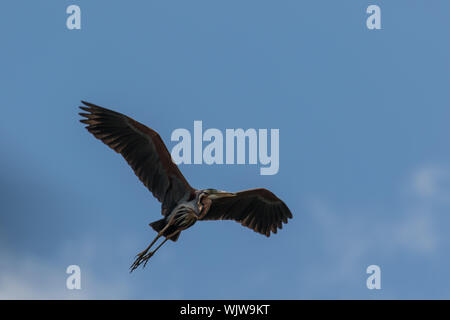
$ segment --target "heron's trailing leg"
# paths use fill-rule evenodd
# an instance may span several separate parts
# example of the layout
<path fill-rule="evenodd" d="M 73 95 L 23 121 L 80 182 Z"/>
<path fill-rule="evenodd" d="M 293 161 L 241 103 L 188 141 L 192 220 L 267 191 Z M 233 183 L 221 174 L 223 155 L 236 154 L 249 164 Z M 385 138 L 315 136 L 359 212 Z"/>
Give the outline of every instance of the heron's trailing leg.
<path fill-rule="evenodd" d="M 130 272 L 134 271 L 141 263 L 145 261 L 145 265 L 146 264 L 148 260 L 154 253 L 158 249 L 159 249 L 166 240 L 167 242 L 167 238 L 153 251 L 147 254 L 147 253 L 150 249 L 156 242 L 164 233 L 170 225 L 169 222 L 158 234 L 155 238 L 150 244 L 147 248 L 137 255 L 137 257 L 135 261 L 130 268 Z"/>

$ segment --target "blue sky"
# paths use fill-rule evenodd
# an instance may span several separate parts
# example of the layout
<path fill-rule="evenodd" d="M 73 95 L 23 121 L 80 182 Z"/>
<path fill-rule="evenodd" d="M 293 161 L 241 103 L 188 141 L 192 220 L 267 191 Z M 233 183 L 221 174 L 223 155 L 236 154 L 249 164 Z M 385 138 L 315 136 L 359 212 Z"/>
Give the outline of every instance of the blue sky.
<path fill-rule="evenodd" d="M 450 163 L 450 61 L 448 1 L 259 1 L 10 1 L 3 1 L 0 16 L 1 51 L 0 184 L 0 298 L 230 299 L 365 299 L 450 298 L 449 259 Z M 167 243 L 152 259 L 146 269 L 129 274 L 128 269 L 135 256 L 155 235 L 146 224 L 160 218 L 160 205 L 137 179 L 123 159 L 87 133 L 80 123 L 77 107 L 81 99 L 118 110 L 157 130 L 171 150 L 170 134 L 177 128 L 193 129 L 193 120 L 202 120 L 204 128 L 278 128 L 280 132 L 280 171 L 274 176 L 261 176 L 255 165 L 181 165 L 181 169 L 193 186 L 234 191 L 265 186 L 284 200 L 295 216 L 276 236 L 266 238 L 233 222 L 203 222 L 184 232 L 177 243 Z M 371 31 L 366 28 L 366 8 L 373 3 L 382 7 L 382 30 Z M 381 291 L 366 289 L 366 268 L 373 263 L 382 267 Z M 82 10 L 82 30 L 66 29 L 66 7 L 77 3 Z M 82 290 L 66 290 L 67 266 L 74 264 L 81 266 Z"/>

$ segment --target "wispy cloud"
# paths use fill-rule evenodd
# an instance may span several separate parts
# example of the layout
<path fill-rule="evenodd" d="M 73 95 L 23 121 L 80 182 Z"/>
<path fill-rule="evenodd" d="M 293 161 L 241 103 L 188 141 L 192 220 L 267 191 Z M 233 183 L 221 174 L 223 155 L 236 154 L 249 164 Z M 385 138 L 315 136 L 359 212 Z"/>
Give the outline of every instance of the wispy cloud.
<path fill-rule="evenodd" d="M 443 221 L 449 221 L 445 214 L 450 208 L 450 170 L 442 166 L 422 166 L 412 172 L 397 191 L 399 200 L 394 207 L 378 206 L 369 206 L 353 204 L 343 207 L 330 202 L 320 196 L 312 197 L 309 202 L 309 211 L 311 226 L 316 236 L 314 245 L 317 249 L 316 255 L 311 257 L 318 260 L 308 263 L 302 262 L 301 272 L 298 276 L 300 292 L 292 297 L 299 298 L 340 298 L 362 298 L 361 290 L 369 291 L 365 289 L 366 269 L 369 264 L 380 264 L 383 270 L 383 262 L 396 262 L 398 256 L 407 256 L 422 261 L 439 258 L 440 253 L 448 244 Z M 129 262 L 130 251 L 134 253 L 141 243 L 131 236 L 124 237 L 112 243 L 99 243 L 99 239 L 88 238 L 76 244 L 70 243 L 61 244 L 58 252 L 46 257 L 28 252 L 20 252 L 0 247 L 0 299 L 115 299 L 135 297 L 156 298 L 164 297 L 183 298 L 185 290 L 178 278 L 177 287 L 172 283 L 168 284 L 153 275 L 138 273 L 115 278 L 115 274 L 103 274 L 101 270 L 104 265 L 107 269 L 111 261 L 119 260 Z M 65 287 L 67 276 L 65 270 L 69 264 L 79 264 L 82 269 L 82 290 L 69 290 Z M 249 286 L 262 286 L 271 280 L 271 273 L 261 266 L 249 278 Z M 176 259 L 169 247 L 160 254 L 161 260 L 166 262 L 160 268 L 168 268 Z M 383 291 L 383 298 L 397 297 L 395 291 Z M 121 267 L 119 272 L 123 275 L 127 266 Z M 98 261 L 112 254 L 108 261 Z M 148 287 L 158 288 L 153 292 L 149 292 Z M 128 255 L 117 260 L 119 254 Z"/>
<path fill-rule="evenodd" d="M 446 167 L 435 165 L 428 165 L 420 168 L 416 170 L 412 176 L 411 181 L 411 189 L 412 193 L 420 197 L 425 198 L 431 199 L 434 201 L 441 201 L 448 202 L 450 198 L 450 169 Z"/>
<path fill-rule="evenodd" d="M 310 204 L 311 211 L 314 218 L 323 230 L 329 233 L 339 235 L 364 244 L 368 251 L 373 244 L 386 243 L 392 252 L 400 250 L 411 250 L 417 253 L 431 252 L 439 245 L 437 237 L 439 233 L 435 226 L 439 224 L 438 220 L 444 206 L 448 210 L 450 195 L 450 169 L 440 166 L 428 166 L 419 168 L 411 174 L 411 177 L 407 179 L 403 189 L 408 191 L 407 196 L 399 201 L 399 208 L 390 214 L 380 214 L 381 209 L 374 207 L 356 207 L 346 211 L 344 215 L 339 213 L 340 208 L 333 208 L 322 199 L 313 199 Z M 401 198 L 405 193 L 399 189 L 398 193 Z"/>
<path fill-rule="evenodd" d="M 116 281 L 103 281 L 97 278 L 93 271 L 88 268 L 89 264 L 87 260 L 81 262 L 81 282 L 82 286 L 81 290 L 70 290 L 66 288 L 66 280 L 69 275 L 65 273 L 67 266 L 67 260 L 62 252 L 56 259 L 41 258 L 31 254 L 13 252 L 6 249 L 0 249 L 0 299 L 114 299 L 127 298 L 131 289 L 124 282 Z"/>
<path fill-rule="evenodd" d="M 307 283 L 313 281 L 310 286 L 321 287 L 317 282 L 318 278 L 323 280 L 325 286 L 339 288 L 355 285 L 364 288 L 362 280 L 355 275 L 360 275 L 364 279 L 365 268 L 371 264 L 376 264 L 380 261 L 391 261 L 400 255 L 407 255 L 421 259 L 437 257 L 447 238 L 442 232 L 441 227 L 443 215 L 450 207 L 450 170 L 442 166 L 423 166 L 412 172 L 398 192 L 399 200 L 395 208 L 386 209 L 384 205 L 368 207 L 359 205 L 342 208 L 331 203 L 320 197 L 310 198 L 309 211 L 316 228 L 320 233 L 322 256 L 329 265 L 320 269 L 312 268 L 309 273 L 302 275 L 302 282 Z M 392 210 L 388 215 L 386 210 Z"/>

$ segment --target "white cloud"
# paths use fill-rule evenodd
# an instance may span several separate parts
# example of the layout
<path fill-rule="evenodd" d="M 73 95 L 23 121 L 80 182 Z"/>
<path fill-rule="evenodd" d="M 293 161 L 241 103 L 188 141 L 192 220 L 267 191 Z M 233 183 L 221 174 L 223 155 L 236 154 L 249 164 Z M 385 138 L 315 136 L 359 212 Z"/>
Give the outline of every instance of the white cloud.
<path fill-rule="evenodd" d="M 432 253 L 438 248 L 438 241 L 437 230 L 435 229 L 434 220 L 432 216 L 423 212 L 411 216 L 409 219 L 402 220 L 399 224 L 395 226 L 393 242 L 397 247 L 396 250 L 406 249 L 418 253 Z"/>
<path fill-rule="evenodd" d="M 440 200 L 448 201 L 450 194 L 450 170 L 446 167 L 435 165 L 428 165 L 420 168 L 416 170 L 412 176 L 411 182 L 412 188 L 413 193 L 421 197 L 432 198 L 432 199 L 442 201 Z"/>
<path fill-rule="evenodd" d="M 349 206 L 345 208 L 339 207 L 329 203 L 320 197 L 311 198 L 308 211 L 316 224 L 311 227 L 319 232 L 317 239 L 324 242 L 320 243 L 321 256 L 328 265 L 323 265 L 318 268 L 316 264 L 312 265 L 310 270 L 299 276 L 303 286 L 311 289 L 310 294 L 314 294 L 314 288 L 322 288 L 321 284 L 333 288 L 333 292 L 340 292 L 346 286 L 360 288 L 365 275 L 365 268 L 371 264 L 376 264 L 380 261 L 391 261 L 400 255 L 416 256 L 420 259 L 437 258 L 444 247 L 447 238 L 440 227 L 446 212 L 450 209 L 450 170 L 439 166 L 425 166 L 419 168 L 407 179 L 403 189 L 398 189 L 399 199 L 392 209 L 386 209 L 384 205 L 376 206 Z M 391 290 L 389 294 L 395 294 Z M 407 193 L 401 192 L 406 189 Z"/>
<path fill-rule="evenodd" d="M 389 247 L 391 252 L 409 250 L 418 253 L 429 253 L 434 251 L 438 245 L 438 231 L 436 227 L 443 208 L 448 209 L 450 194 L 450 170 L 439 166 L 426 166 L 418 169 L 412 174 L 412 178 L 406 180 L 411 183 L 405 188 L 410 191 L 407 198 L 400 201 L 399 208 L 390 214 L 386 214 L 385 209 L 375 208 L 355 207 L 344 212 L 340 209 L 333 208 L 321 199 L 313 199 L 310 206 L 312 214 L 322 230 L 330 235 L 334 235 L 342 241 L 348 240 L 349 247 L 353 243 L 363 244 L 366 249 L 357 251 L 369 251 L 371 247 L 382 243 Z"/>
<path fill-rule="evenodd" d="M 59 255 L 59 259 L 44 259 L 28 254 L 23 254 L 0 248 L 0 299 L 116 299 L 127 298 L 130 290 L 127 285 L 122 282 L 114 281 L 101 281 L 94 276 L 92 271 L 88 270 L 89 263 L 82 263 L 81 274 L 81 290 L 70 290 L 66 288 L 66 280 L 69 275 L 65 273 L 66 269 L 68 265 L 65 261 L 64 254 Z"/>

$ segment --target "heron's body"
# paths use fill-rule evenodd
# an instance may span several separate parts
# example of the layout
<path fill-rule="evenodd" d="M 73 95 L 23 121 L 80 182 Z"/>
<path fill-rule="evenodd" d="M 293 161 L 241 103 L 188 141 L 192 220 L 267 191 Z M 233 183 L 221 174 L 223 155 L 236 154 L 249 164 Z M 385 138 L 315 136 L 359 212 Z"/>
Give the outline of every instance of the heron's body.
<path fill-rule="evenodd" d="M 169 153 L 161 138 L 156 132 L 140 123 L 122 114 L 83 101 L 85 105 L 80 108 L 90 113 L 80 113 L 84 118 L 80 121 L 86 124 L 88 131 L 124 157 L 137 176 L 161 203 L 161 212 L 164 217 L 149 224 L 158 234 L 148 247 L 138 255 L 130 270 L 132 271 L 142 264 L 146 265 L 149 258 L 168 240 L 177 241 L 181 232 L 202 220 L 234 220 L 251 229 L 267 236 L 282 228 L 282 223 L 286 223 L 293 216 L 287 206 L 277 197 L 267 189 L 254 189 L 233 193 L 211 189 L 197 190 L 191 187 L 178 168 L 173 162 Z M 160 237 L 166 238 L 152 251 L 148 252 Z"/>
<path fill-rule="evenodd" d="M 165 228 L 163 227 L 169 226 L 165 231 L 163 235 L 171 240 L 176 241 L 181 231 L 182 231 L 192 226 L 197 222 L 199 214 L 198 209 L 195 202 L 196 199 L 186 202 L 182 202 L 175 207 L 169 215 L 162 219 L 154 222 L 150 224 L 153 229 L 158 232 Z"/>

